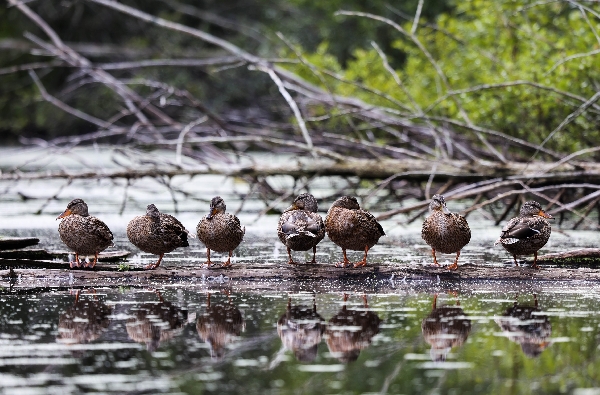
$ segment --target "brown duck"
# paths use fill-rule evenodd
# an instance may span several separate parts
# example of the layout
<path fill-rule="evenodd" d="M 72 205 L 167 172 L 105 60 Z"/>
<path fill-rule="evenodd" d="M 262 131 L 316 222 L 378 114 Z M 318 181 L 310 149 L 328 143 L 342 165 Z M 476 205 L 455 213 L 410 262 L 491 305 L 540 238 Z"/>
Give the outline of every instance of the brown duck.
<path fill-rule="evenodd" d="M 367 253 L 378 241 L 380 237 L 385 235 L 384 230 L 372 214 L 367 211 L 361 209 L 355 197 L 347 196 L 342 196 L 335 201 L 328 212 L 325 221 L 325 228 L 330 240 L 342 248 L 343 256 L 343 261 L 335 265 L 345 267 L 350 264 L 346 254 L 346 250 L 364 251 L 364 256 L 362 260 L 354 265 L 354 267 L 366 266 L 367 260 Z"/>
<path fill-rule="evenodd" d="M 537 251 L 543 247 L 547 242 L 551 233 L 551 226 L 547 219 L 552 219 L 553 217 L 545 212 L 539 203 L 534 201 L 526 201 L 520 209 L 519 216 L 512 219 L 506 224 L 502 230 L 500 238 L 496 241 L 494 245 L 501 244 L 513 257 L 515 265 L 518 266 L 516 255 L 523 255 L 534 254 L 534 260 L 532 268 L 538 268 L 537 263 Z"/>
<path fill-rule="evenodd" d="M 196 229 L 199 240 L 204 243 L 207 249 L 207 259 L 206 263 L 209 268 L 212 263 L 210 259 L 210 250 L 229 253 L 227 261 L 223 265 L 223 267 L 231 266 L 231 258 L 233 251 L 241 242 L 245 233 L 245 228 L 242 228 L 239 220 L 236 216 L 226 212 L 226 206 L 223 199 L 219 196 L 215 196 L 211 201 L 209 214 L 203 217 L 198 224 Z"/>
<path fill-rule="evenodd" d="M 317 214 L 318 208 L 318 204 L 314 196 L 308 193 L 300 194 L 294 201 L 293 204 L 284 211 L 279 221 L 277 230 L 279 239 L 286 247 L 289 259 L 288 264 L 295 264 L 291 254 L 291 250 L 298 251 L 306 251 L 312 248 L 313 254 L 312 264 L 316 264 L 316 246 L 325 237 L 325 227 L 321 216 Z"/>
<path fill-rule="evenodd" d="M 61 240 L 70 248 L 75 251 L 75 261 L 70 263 L 70 267 L 80 267 L 79 255 L 94 255 L 94 259 L 92 263 L 85 264 L 84 266 L 92 268 L 96 265 L 99 253 L 112 245 L 113 239 L 113 234 L 105 223 L 97 218 L 89 215 L 87 204 L 81 199 L 73 199 L 67 206 L 66 210 L 56 218 L 61 220 L 58 229 Z"/>
<path fill-rule="evenodd" d="M 443 253 L 456 253 L 456 257 L 454 263 L 447 268 L 455 271 L 458 267 L 458 261 L 461 250 L 470 241 L 471 233 L 469 226 L 465 218 L 458 214 L 449 212 L 443 195 L 435 194 L 429 205 L 430 214 L 423 223 L 422 232 L 422 238 L 432 249 L 432 253 L 435 265 L 439 266 L 436 256 L 436 251 Z"/>
<path fill-rule="evenodd" d="M 155 264 L 146 265 L 145 269 L 154 269 L 159 266 L 165 253 L 170 252 L 179 247 L 189 247 L 188 238 L 189 233 L 181 223 L 174 217 L 168 214 L 161 213 L 153 203 L 147 206 L 146 215 L 134 217 L 128 224 L 127 229 L 127 234 L 129 241 L 142 251 L 160 256 Z"/>

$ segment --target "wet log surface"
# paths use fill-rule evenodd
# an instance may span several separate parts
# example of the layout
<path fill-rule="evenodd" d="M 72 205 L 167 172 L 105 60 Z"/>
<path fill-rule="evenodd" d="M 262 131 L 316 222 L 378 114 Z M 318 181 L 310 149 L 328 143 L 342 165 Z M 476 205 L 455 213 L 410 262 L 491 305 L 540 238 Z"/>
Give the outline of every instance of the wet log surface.
<path fill-rule="evenodd" d="M 600 271 L 594 267 L 600 262 L 598 257 L 599 249 L 583 249 L 540 257 L 540 269 L 532 269 L 529 261 L 516 267 L 511 263 L 493 265 L 461 264 L 455 272 L 428 264 L 385 263 L 358 268 L 349 267 L 343 268 L 328 264 L 307 264 L 289 265 L 285 263 L 274 265 L 235 264 L 227 269 L 216 265 L 210 268 L 200 265 L 196 268 L 175 265 L 168 263 L 154 270 L 143 270 L 141 266 L 101 262 L 97 264 L 95 269 L 69 269 L 69 263 L 43 260 L 0 259 L 0 286 L 24 288 L 49 287 L 160 286 L 194 286 L 199 284 L 254 289 L 279 289 L 283 290 L 300 289 L 351 288 L 410 287 L 420 283 L 430 286 L 438 284 L 459 284 L 482 282 L 557 282 L 600 283 Z M 548 265 L 543 262 L 559 259 L 558 254 L 567 259 L 580 259 L 582 254 L 589 256 L 583 265 L 556 264 Z"/>

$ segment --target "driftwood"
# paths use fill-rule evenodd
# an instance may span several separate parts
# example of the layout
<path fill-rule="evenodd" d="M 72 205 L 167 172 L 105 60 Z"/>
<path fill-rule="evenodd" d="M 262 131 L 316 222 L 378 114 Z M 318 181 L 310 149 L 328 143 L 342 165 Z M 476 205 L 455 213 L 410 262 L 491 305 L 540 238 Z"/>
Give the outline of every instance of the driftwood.
<path fill-rule="evenodd" d="M 10 250 L 23 248 L 31 246 L 38 244 L 40 240 L 38 238 L 30 237 L 8 237 L 0 236 L 0 251 L 5 250 Z"/>
<path fill-rule="evenodd" d="M 583 248 L 564 252 L 547 254 L 538 256 L 538 262 L 543 263 L 568 264 L 576 264 L 580 263 L 587 264 L 596 264 L 600 263 L 600 248 Z"/>
<path fill-rule="evenodd" d="M 0 265 L 2 265 L 3 259 L 10 260 L 16 260 L 37 261 L 36 266 L 44 267 L 44 263 L 40 262 L 59 258 L 63 259 L 74 253 L 67 251 L 50 251 L 42 249 L 23 249 L 21 250 L 8 250 L 0 251 Z M 120 250 L 122 251 L 117 251 L 101 252 L 98 257 L 98 261 L 103 262 L 115 262 L 125 259 L 130 255 L 129 251 Z M 68 267 L 69 266 L 68 262 L 63 263 L 51 262 L 52 268 Z"/>
<path fill-rule="evenodd" d="M 470 199 L 473 203 L 463 213 L 479 210 L 498 224 L 514 213 L 525 199 L 535 199 L 552 207 L 551 214 L 559 214 L 561 224 L 567 214 L 574 219 L 571 227 L 599 228 L 598 221 L 592 219 L 600 209 L 600 165 L 587 158 L 600 152 L 600 147 L 591 147 L 566 155 L 547 148 L 544 143 L 582 115 L 594 120 L 600 112 L 600 91 L 588 98 L 537 82 L 523 80 L 455 89 L 432 52 L 419 41 L 414 30 L 406 31 L 399 23 L 371 14 L 342 10 L 339 15 L 364 18 L 388 25 L 396 34 L 414 44 L 436 71 L 440 83 L 439 96 L 428 108 L 420 108 L 411 97 L 404 101 L 311 63 L 287 38 L 279 33 L 278 38 L 296 55 L 293 59 L 272 59 L 260 57 L 227 41 L 198 29 L 152 15 L 119 2 L 107 0 L 85 0 L 166 30 L 165 34 L 182 34 L 211 46 L 211 57 L 204 59 L 146 59 L 143 52 L 130 51 L 126 63 L 120 58 L 112 62 L 106 51 L 102 53 L 101 62 L 94 62 L 93 44 L 66 43 L 42 17 L 22 0 L 8 0 L 9 4 L 31 20 L 45 36 L 24 33 L 27 50 L 34 48 L 45 57 L 41 61 L 4 68 L 0 74 L 27 71 L 43 99 L 63 111 L 88 123 L 93 131 L 79 136 L 60 137 L 47 141 L 39 139 L 21 139 L 26 145 L 45 148 L 39 158 L 47 158 L 51 152 L 62 156 L 76 145 L 117 141 L 126 143 L 115 149 L 115 167 L 85 171 L 44 171 L 47 163 L 35 170 L 35 159 L 0 173 L 0 182 L 65 179 L 65 189 L 74 179 L 126 179 L 123 208 L 131 180 L 153 176 L 174 194 L 168 179 L 178 175 L 197 176 L 212 174 L 240 177 L 253 185 L 252 189 L 270 209 L 272 202 L 307 188 L 311 177 L 342 176 L 349 184 L 339 193 L 350 194 L 359 189 L 355 178 L 374 180 L 364 200 L 390 199 L 400 207 L 381 214 L 380 219 L 410 213 L 409 222 L 421 217 L 433 193 L 444 193 L 447 199 Z M 271 115 L 252 117 L 216 113 L 190 92 L 161 81 L 119 78 L 115 70 L 135 70 L 142 67 L 187 67 L 210 71 L 214 66 L 247 68 L 249 73 L 263 73 L 277 90 L 280 103 Z M 463 107 L 462 95 L 492 89 L 511 89 L 524 86 L 571 104 L 571 113 L 539 144 L 474 124 Z M 59 67 L 73 72 L 63 91 L 73 92 L 84 86 L 99 84 L 114 94 L 113 116 L 103 119 L 85 113 L 46 89 L 43 79 L 35 72 Z M 303 188 L 283 191 L 270 187 L 269 176 L 291 175 Z M 254 161 L 253 152 L 285 155 L 296 158 L 281 165 L 264 165 Z M 329 87 L 331 83 L 352 85 L 374 100 L 336 95 Z M 279 64 L 291 62 L 303 64 L 320 81 L 319 85 L 307 81 Z M 405 88 L 380 46 L 373 44 L 382 64 L 401 90 Z M 453 118 L 436 115 L 436 106 L 449 100 L 459 113 Z M 174 151 L 175 160 L 157 159 L 151 149 Z M 212 18 L 207 22 L 223 26 L 236 26 L 234 22 Z M 183 11 L 190 16 L 199 15 L 191 5 Z M 185 122 L 172 114 L 186 114 Z"/>
<path fill-rule="evenodd" d="M 232 164 L 225 166 L 214 166 L 210 168 L 190 169 L 173 168 L 123 169 L 75 172 L 55 171 L 0 174 L 0 180 L 86 179 L 113 178 L 132 179 L 161 176 L 172 177 L 180 175 L 187 176 L 218 174 L 236 177 L 262 177 L 282 175 L 289 175 L 295 178 L 319 176 L 355 176 L 365 179 L 385 179 L 391 176 L 398 180 L 406 180 L 418 182 L 424 182 L 433 177 L 440 182 L 451 180 L 457 183 L 482 181 L 501 177 L 507 180 L 529 182 L 536 184 L 561 183 L 576 180 L 584 180 L 591 185 L 595 183 L 600 184 L 600 164 L 587 162 L 570 163 L 557 166 L 543 162 L 524 163 L 514 162 L 502 163 L 489 161 L 478 163 L 455 160 L 447 160 L 437 165 L 433 174 L 431 161 L 412 159 L 397 160 L 393 159 L 352 159 L 337 162 L 324 160 L 294 161 L 279 165 L 258 164 L 243 166 Z"/>

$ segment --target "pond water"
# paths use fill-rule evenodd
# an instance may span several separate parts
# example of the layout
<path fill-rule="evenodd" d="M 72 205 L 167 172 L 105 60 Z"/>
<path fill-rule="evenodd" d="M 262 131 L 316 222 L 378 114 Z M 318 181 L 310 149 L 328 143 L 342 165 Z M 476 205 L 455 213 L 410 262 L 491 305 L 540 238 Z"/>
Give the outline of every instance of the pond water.
<path fill-rule="evenodd" d="M 589 282 L 458 282 L 397 278 L 358 281 L 342 280 L 329 283 L 284 279 L 285 285 L 238 282 L 217 270 L 213 277 L 131 286 L 92 288 L 85 284 L 51 284 L 0 288 L 0 394 L 77 394 L 81 393 L 184 394 L 289 394 L 312 393 L 341 394 L 600 394 L 600 302 L 600 284 Z M 175 214 L 190 231 L 207 211 L 210 198 L 220 194 L 246 227 L 246 238 L 235 254 L 232 264 L 279 268 L 287 261 L 286 251 L 276 238 L 277 214 L 263 214 L 269 203 L 278 210 L 288 206 L 293 196 L 278 202 L 269 201 L 240 180 L 217 176 L 193 177 L 176 177 L 163 184 L 152 178 L 132 181 L 110 180 L 43 180 L 0 183 L 0 235 L 40 237 L 40 248 L 65 249 L 58 236 L 56 217 L 71 199 L 81 197 L 90 205 L 90 213 L 106 222 L 115 235 L 115 248 L 133 251 L 127 263 L 138 268 L 157 258 L 137 251 L 127 240 L 124 227 L 133 216 L 142 214 L 150 202 L 166 213 Z M 420 238 L 421 219 L 405 226 L 405 216 L 381 222 L 387 234 L 369 253 L 369 264 L 431 265 L 430 249 Z M 495 269 L 511 261 L 504 249 L 492 246 L 500 231 L 484 213 L 474 212 L 468 218 L 473 234 L 472 242 L 462 251 L 461 261 Z M 566 231 L 555 226 L 550 241 L 541 253 L 598 245 L 597 231 Z M 195 238 L 190 247 L 165 255 L 163 267 L 193 269 L 205 261 L 205 248 Z M 321 200 L 322 215 L 346 181 L 335 179 L 312 179 L 311 190 Z M 317 261 L 324 266 L 341 260 L 341 250 L 326 239 L 318 246 Z M 23 152 L 0 149 L 0 168 L 6 171 L 17 158 L 28 163 L 38 163 Z M 82 169 L 83 158 L 95 157 L 94 166 L 110 166 L 110 153 L 82 151 L 77 165 L 68 164 L 67 168 Z M 374 214 L 394 208 L 393 203 L 375 196 L 368 201 Z M 284 191 L 294 186 L 290 177 L 271 178 L 271 186 Z M 68 159 L 44 159 L 39 168 L 61 168 Z M 364 197 L 373 190 L 356 182 L 355 192 Z M 440 263 L 449 264 L 453 255 L 440 255 Z M 449 202 L 450 209 L 458 211 L 460 202 Z M 356 260 L 361 253 L 350 253 L 350 260 Z M 295 259 L 302 260 L 303 253 L 294 253 Z"/>
<path fill-rule="evenodd" d="M 568 287 L 557 287 L 550 289 L 499 291 L 400 292 L 394 294 L 233 292 L 228 289 L 92 289 L 40 291 L 18 294 L 5 291 L 0 295 L 0 382 L 4 394 L 144 393 L 205 394 L 235 393 L 258 394 L 306 393 L 389 394 L 431 393 L 438 394 L 521 394 L 536 393 L 595 394 L 599 392 L 600 288 L 579 290 Z"/>

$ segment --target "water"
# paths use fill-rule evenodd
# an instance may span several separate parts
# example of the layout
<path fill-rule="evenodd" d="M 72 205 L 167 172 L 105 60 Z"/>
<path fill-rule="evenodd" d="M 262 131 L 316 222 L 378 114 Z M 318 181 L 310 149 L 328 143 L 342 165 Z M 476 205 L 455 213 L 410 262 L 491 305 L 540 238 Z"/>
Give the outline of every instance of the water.
<path fill-rule="evenodd" d="M 441 393 L 483 394 L 522 393 L 595 393 L 582 390 L 600 386 L 597 370 L 600 333 L 599 288 L 577 290 L 568 287 L 511 292 L 478 290 L 429 293 L 406 290 L 391 294 L 347 294 L 347 303 L 343 293 L 261 293 L 233 292 L 227 289 L 86 289 L 20 294 L 3 291 L 0 306 L 0 376 L 4 394 L 30 393 L 236 393 L 259 394 L 301 393 Z"/>
<path fill-rule="evenodd" d="M 328 280 L 295 279 L 293 273 L 277 282 L 240 281 L 221 271 L 180 281 L 176 278 L 137 286 L 95 287 L 69 280 L 53 283 L 45 279 L 41 270 L 39 282 L 0 288 L 0 392 L 8 394 L 152 393 L 191 394 L 275 394 L 308 393 L 347 394 L 600 394 L 599 327 L 600 284 L 592 282 L 437 281 L 433 278 L 364 278 Z M 251 194 L 247 184 L 224 176 L 176 177 L 169 181 L 174 193 L 154 179 L 135 180 L 129 187 L 121 180 L 44 180 L 0 183 L 0 235 L 39 236 L 41 248 L 64 249 L 57 232 L 56 217 L 74 197 L 84 197 L 92 213 L 106 222 L 115 235 L 116 248 L 133 251 L 127 263 L 138 268 L 157 258 L 134 249 L 125 236 L 127 220 L 144 212 L 147 203 L 155 203 L 162 211 L 175 214 L 190 231 L 207 211 L 210 197 L 220 194 L 246 227 L 246 239 L 234 254 L 233 265 L 279 269 L 287 261 L 286 252 L 275 236 L 278 215 L 262 215 L 270 201 L 255 191 Z M 400 224 L 407 218 L 400 217 L 381 222 L 387 234 L 369 253 L 369 264 L 430 265 L 430 250 L 420 238 L 420 219 L 408 226 Z M 477 211 L 468 217 L 474 239 L 461 253 L 461 261 L 495 269 L 511 259 L 502 248 L 492 246 L 501 229 Z M 597 232 L 555 230 L 543 253 L 597 245 Z M 205 249 L 194 239 L 189 247 L 166 255 L 162 265 L 174 271 L 198 269 L 205 258 Z M 344 182 L 338 179 L 314 179 L 310 190 L 321 200 L 322 215 Z M 326 239 L 318 247 L 317 260 L 324 266 L 341 260 L 341 250 Z M 379 201 L 377 195 L 369 202 L 374 213 L 394 208 L 389 201 Z M 285 191 L 293 186 L 292 178 L 280 177 L 271 180 L 272 186 Z M 60 168 L 68 158 L 45 158 L 40 168 Z M 93 152 L 96 166 L 110 166 L 108 154 Z M 0 150 L 0 168 L 6 169 L 14 153 Z M 292 198 L 272 204 L 278 210 L 288 206 Z M 310 259 L 310 254 L 295 252 L 295 260 Z M 440 263 L 449 264 L 453 255 L 440 255 Z M 78 152 L 76 168 L 88 157 Z M 362 197 L 369 193 L 369 187 L 358 187 Z M 351 253 L 350 260 L 357 260 L 361 253 Z M 31 161 L 32 153 L 18 160 Z M 214 253 L 215 261 L 225 257 Z M 449 208 L 458 209 L 454 201 Z"/>

